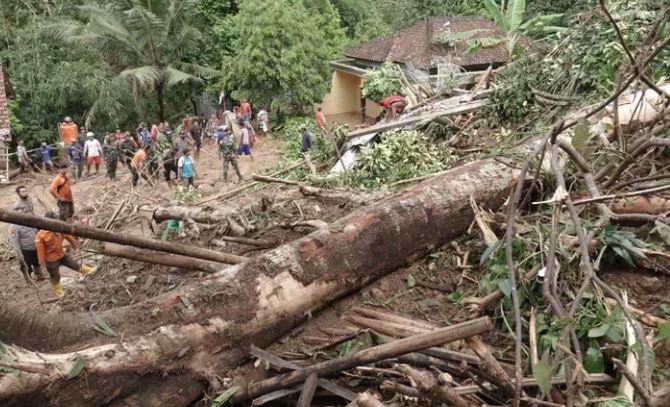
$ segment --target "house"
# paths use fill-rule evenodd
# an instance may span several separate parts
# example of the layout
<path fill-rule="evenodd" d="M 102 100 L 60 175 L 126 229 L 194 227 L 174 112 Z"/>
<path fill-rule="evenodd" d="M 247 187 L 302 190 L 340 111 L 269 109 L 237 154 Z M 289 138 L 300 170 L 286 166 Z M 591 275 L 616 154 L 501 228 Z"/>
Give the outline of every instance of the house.
<path fill-rule="evenodd" d="M 468 46 L 464 40 L 444 45 L 439 39 L 447 30 L 453 35 L 479 30 L 473 37 L 490 37 L 494 31 L 499 35 L 503 35 L 492 22 L 481 17 L 469 16 L 455 16 L 451 17 L 435 17 L 424 20 L 400 32 L 376 39 L 345 52 L 345 58 L 330 62 L 333 73 L 330 93 L 324 97 L 321 105 L 324 113 L 331 121 L 339 121 L 352 124 L 373 120 L 382 110 L 375 101 L 361 100 L 361 86 L 366 72 L 379 66 L 388 59 L 399 65 L 411 80 L 417 76 L 437 78 L 439 64 L 446 61 L 458 66 L 465 71 L 482 71 L 491 66 L 495 68 L 505 64 L 508 58 L 506 50 L 502 47 L 482 49 L 470 54 L 466 53 Z"/>

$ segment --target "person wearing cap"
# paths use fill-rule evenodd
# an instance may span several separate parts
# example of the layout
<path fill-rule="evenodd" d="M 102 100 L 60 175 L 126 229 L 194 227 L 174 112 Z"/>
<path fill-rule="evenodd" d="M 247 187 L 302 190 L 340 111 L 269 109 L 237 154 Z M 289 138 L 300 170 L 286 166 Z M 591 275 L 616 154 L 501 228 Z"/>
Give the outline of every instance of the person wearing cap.
<path fill-rule="evenodd" d="M 185 187 L 194 186 L 194 179 L 196 175 L 193 158 L 190 156 L 191 152 L 191 148 L 187 148 L 183 151 L 183 155 L 179 158 L 178 163 L 178 179 L 180 179 Z"/>
<path fill-rule="evenodd" d="M 73 259 L 70 255 L 65 253 L 63 246 L 63 241 L 66 240 L 71 244 L 73 250 L 78 250 L 79 244 L 73 236 L 68 234 L 58 233 L 46 230 L 39 230 L 35 236 L 35 245 L 39 266 L 41 271 L 49 274 L 50 280 L 56 297 L 60 299 L 64 296 L 64 290 L 60 281 L 60 267 L 65 266 L 73 270 L 86 275 L 90 275 L 96 272 L 96 268 L 83 263 L 79 263 Z M 56 219 L 57 217 L 53 212 L 49 212 L 44 216 L 51 219 Z"/>
<path fill-rule="evenodd" d="M 59 216 L 62 221 L 70 221 L 74 214 L 74 207 L 72 189 L 70 181 L 67 175 L 68 169 L 68 164 L 61 164 L 59 167 L 59 173 L 52 182 L 49 187 L 49 191 L 56 200 L 59 208 Z"/>
<path fill-rule="evenodd" d="M 88 177 L 90 174 L 91 165 L 95 165 L 95 174 L 97 175 L 99 171 L 99 168 L 102 162 L 102 147 L 100 143 L 94 136 L 94 132 L 88 132 L 86 135 L 86 141 L 84 147 L 84 156 L 86 157 L 87 175 Z"/>

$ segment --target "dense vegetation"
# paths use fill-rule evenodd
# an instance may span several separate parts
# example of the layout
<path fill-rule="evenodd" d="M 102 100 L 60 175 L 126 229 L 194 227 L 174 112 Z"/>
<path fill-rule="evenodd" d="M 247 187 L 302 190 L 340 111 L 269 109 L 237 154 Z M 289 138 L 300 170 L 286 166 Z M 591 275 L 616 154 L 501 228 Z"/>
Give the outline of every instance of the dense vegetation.
<path fill-rule="evenodd" d="M 398 30 L 430 15 L 477 14 L 492 17 L 481 0 L 281 0 L 270 2 L 259 0 L 111 0 L 3 0 L 0 16 L 0 60 L 8 71 L 16 96 L 11 105 L 13 132 L 15 136 L 25 138 L 30 145 L 53 136 L 57 122 L 67 115 L 99 132 L 121 127 L 132 128 L 137 122 L 164 119 L 172 122 L 193 108 L 194 99 L 204 94 L 215 99 L 222 88 L 235 99 L 247 98 L 257 105 L 295 109 L 319 100 L 327 92 L 329 71 L 327 62 L 350 46 Z M 527 16 L 578 10 L 586 1 L 551 2 L 527 1 Z"/>

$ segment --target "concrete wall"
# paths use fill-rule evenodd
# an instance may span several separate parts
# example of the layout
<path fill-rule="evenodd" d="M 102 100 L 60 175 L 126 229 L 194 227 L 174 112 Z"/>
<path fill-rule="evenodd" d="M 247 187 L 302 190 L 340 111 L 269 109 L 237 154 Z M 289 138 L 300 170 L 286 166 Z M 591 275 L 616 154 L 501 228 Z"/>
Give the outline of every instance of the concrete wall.
<path fill-rule="evenodd" d="M 361 78 L 357 75 L 335 70 L 333 74 L 330 93 L 325 96 L 321 105 L 323 111 L 326 116 L 355 112 L 360 112 L 361 82 Z"/>
<path fill-rule="evenodd" d="M 344 116 L 353 117 L 357 117 L 357 121 L 360 122 L 361 104 L 361 85 L 363 79 L 359 76 L 349 73 L 335 70 L 333 73 L 330 93 L 325 96 L 321 104 L 322 109 L 327 118 L 338 117 L 343 121 L 350 122 L 350 119 L 344 121 Z M 383 109 L 375 101 L 366 100 L 366 116 L 370 119 L 374 119 L 380 114 Z"/>

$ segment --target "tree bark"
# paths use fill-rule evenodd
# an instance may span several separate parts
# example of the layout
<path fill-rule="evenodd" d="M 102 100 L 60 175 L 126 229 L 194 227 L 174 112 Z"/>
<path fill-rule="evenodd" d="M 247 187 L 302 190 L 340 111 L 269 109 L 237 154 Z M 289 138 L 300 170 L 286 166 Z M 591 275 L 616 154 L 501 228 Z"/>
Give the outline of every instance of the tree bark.
<path fill-rule="evenodd" d="M 155 264 L 189 270 L 202 271 L 213 273 L 218 271 L 225 267 L 218 263 L 210 262 L 190 257 L 183 256 L 139 249 L 132 247 L 106 243 L 100 243 L 90 248 L 96 252 L 108 256 L 117 257 L 151 264 Z"/>
<path fill-rule="evenodd" d="M 467 230 L 473 218 L 469 202 L 471 194 L 482 207 L 496 209 L 505 200 L 512 182 L 512 169 L 494 160 L 484 160 L 462 166 L 434 179 L 426 181 L 375 204 L 363 208 L 305 237 L 279 247 L 243 263 L 215 273 L 210 278 L 181 287 L 173 291 L 132 305 L 97 312 L 131 347 L 148 336 L 147 332 L 179 332 L 185 328 L 201 332 L 182 358 L 164 360 L 166 354 L 143 366 L 150 369 L 175 363 L 192 368 L 191 375 L 202 380 L 234 366 L 245 356 L 244 347 L 251 343 L 265 347 L 289 331 L 310 312 L 315 312 L 331 302 L 358 290 L 364 285 L 423 256 L 433 248 L 438 247 Z M 56 319 L 49 315 L 32 311 L 6 302 L 0 303 L 0 340 L 39 350 L 59 351 L 65 348 L 81 348 L 81 344 L 108 346 L 109 339 L 100 337 L 91 327 L 91 317 L 87 314 L 65 314 Z M 71 233 L 77 226 L 55 221 L 60 231 Z M 130 365 L 116 364 L 114 371 L 126 370 Z M 178 349 L 185 349 L 189 340 L 182 340 Z M 6 220 L 7 211 L 0 211 L 0 220 Z M 87 405 L 85 400 L 70 405 Z M 159 352 L 154 347 L 145 352 Z M 5 376 L 0 381 L 12 379 Z"/>
<path fill-rule="evenodd" d="M 277 241 L 268 239 L 259 239 L 249 238 L 230 236 L 220 236 L 219 239 L 214 239 L 210 242 L 216 246 L 227 247 L 227 242 L 231 242 L 240 244 L 253 246 L 261 248 L 269 248 L 277 245 L 279 243 Z"/>
<path fill-rule="evenodd" d="M 144 238 L 132 235 L 109 231 L 80 224 L 70 223 L 38 216 L 0 209 L 0 221 L 10 223 L 63 233 L 95 240 L 114 243 L 175 254 L 228 264 L 236 264 L 246 261 L 246 257 L 223 253 L 208 249 L 176 243 Z"/>

